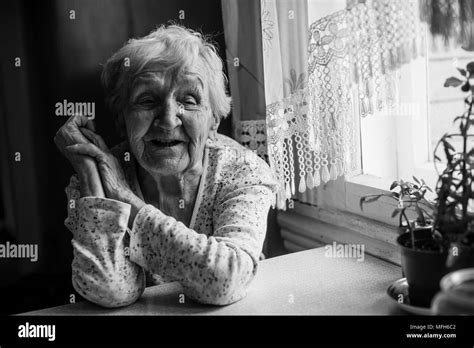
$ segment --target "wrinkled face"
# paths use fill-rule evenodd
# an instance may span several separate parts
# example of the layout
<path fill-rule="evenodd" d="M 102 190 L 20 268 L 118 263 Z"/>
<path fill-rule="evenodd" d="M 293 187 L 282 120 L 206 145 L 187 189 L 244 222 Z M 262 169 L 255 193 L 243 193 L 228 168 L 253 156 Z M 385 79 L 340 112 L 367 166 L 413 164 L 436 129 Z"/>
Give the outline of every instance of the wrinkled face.
<path fill-rule="evenodd" d="M 192 170 L 201 166 L 206 141 L 214 124 L 214 118 L 210 107 L 207 87 L 199 76 L 191 70 L 184 69 L 176 78 L 164 71 L 148 71 L 137 76 L 134 81 L 130 93 L 129 106 L 124 116 L 125 125 L 131 150 L 140 165 L 152 175 L 170 175 L 177 174 Z"/>

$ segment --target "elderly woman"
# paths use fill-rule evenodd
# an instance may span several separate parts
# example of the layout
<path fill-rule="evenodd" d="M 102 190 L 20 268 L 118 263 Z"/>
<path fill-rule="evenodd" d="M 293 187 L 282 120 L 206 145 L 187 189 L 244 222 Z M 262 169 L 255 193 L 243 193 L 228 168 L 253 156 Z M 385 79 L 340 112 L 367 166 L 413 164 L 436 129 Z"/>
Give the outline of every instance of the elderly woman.
<path fill-rule="evenodd" d="M 226 305 L 242 299 L 255 274 L 265 235 L 268 210 L 274 201 L 276 182 L 270 169 L 264 161 L 229 138 L 217 133 L 218 122 L 230 112 L 230 99 L 226 94 L 226 81 L 221 61 L 213 45 L 196 32 L 175 25 L 160 27 L 144 38 L 131 40 L 110 58 L 104 66 L 102 79 L 106 92 L 108 104 L 116 118 L 116 124 L 125 141 L 110 151 L 87 117 L 73 116 L 56 134 L 55 143 L 76 170 L 66 190 L 68 198 L 68 216 L 65 223 L 73 235 L 72 283 L 78 293 L 90 301 L 106 307 L 128 306 L 141 296 L 148 280 L 153 279 L 156 283 L 174 281 L 181 283 L 185 295 L 201 303 Z"/>

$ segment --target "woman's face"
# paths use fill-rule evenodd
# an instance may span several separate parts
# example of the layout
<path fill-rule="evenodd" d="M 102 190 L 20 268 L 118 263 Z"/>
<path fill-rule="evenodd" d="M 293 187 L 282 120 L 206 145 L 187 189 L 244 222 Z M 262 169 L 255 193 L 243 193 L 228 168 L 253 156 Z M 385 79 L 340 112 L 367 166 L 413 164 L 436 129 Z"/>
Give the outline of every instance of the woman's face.
<path fill-rule="evenodd" d="M 201 168 L 205 143 L 214 124 L 214 118 L 210 107 L 207 87 L 199 75 L 191 70 L 184 70 L 175 77 L 162 71 L 148 71 L 139 75 L 134 81 L 130 93 L 129 106 L 124 116 L 125 124 L 128 138 L 132 152 L 141 166 L 151 174 L 164 175 L 171 175 L 190 171 Z"/>

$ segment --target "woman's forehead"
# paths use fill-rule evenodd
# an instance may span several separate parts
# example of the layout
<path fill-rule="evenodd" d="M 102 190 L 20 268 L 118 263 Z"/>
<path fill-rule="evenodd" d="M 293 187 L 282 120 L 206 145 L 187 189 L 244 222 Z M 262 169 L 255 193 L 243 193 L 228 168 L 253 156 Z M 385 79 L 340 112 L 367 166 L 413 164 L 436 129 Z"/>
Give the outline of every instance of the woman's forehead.
<path fill-rule="evenodd" d="M 141 73 L 136 76 L 133 82 L 133 87 L 137 87 L 137 85 L 165 85 L 172 87 L 190 86 L 199 88 L 204 91 L 205 85 L 203 77 L 196 69 L 188 68 L 181 69 L 178 71 L 170 71 L 170 69 L 146 68 Z"/>

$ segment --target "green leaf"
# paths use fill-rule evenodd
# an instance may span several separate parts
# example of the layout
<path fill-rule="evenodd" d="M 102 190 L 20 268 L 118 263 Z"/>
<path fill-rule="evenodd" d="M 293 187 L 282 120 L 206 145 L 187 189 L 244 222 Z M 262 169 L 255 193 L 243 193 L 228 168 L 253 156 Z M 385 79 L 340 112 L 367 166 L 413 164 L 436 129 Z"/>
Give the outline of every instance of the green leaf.
<path fill-rule="evenodd" d="M 368 198 L 365 199 L 365 203 L 371 203 L 376 201 L 381 197 L 384 195 L 378 195 Z"/>
<path fill-rule="evenodd" d="M 365 197 L 362 197 L 359 202 L 360 208 L 362 212 L 363 210 L 363 206 L 365 199 Z"/>
<path fill-rule="evenodd" d="M 444 149 L 445 155 L 447 159 L 447 160 L 450 164 L 452 160 L 452 154 L 450 153 L 448 148 L 446 146 Z"/>
<path fill-rule="evenodd" d="M 418 184 L 422 184 L 421 183 L 414 175 L 413 177 L 414 181 Z"/>
<path fill-rule="evenodd" d="M 392 212 L 391 217 L 393 218 L 395 217 L 400 213 L 401 209 L 398 208 L 396 209 Z"/>
<path fill-rule="evenodd" d="M 390 189 L 391 190 L 398 186 L 399 184 L 399 182 L 397 181 L 395 181 L 391 184 Z"/>
<path fill-rule="evenodd" d="M 461 88 L 462 91 L 464 92 L 468 92 L 470 90 L 471 86 L 468 80 L 467 82 L 465 82 Z"/>
<path fill-rule="evenodd" d="M 455 151 L 455 149 L 448 141 L 444 140 L 443 143 L 445 147 L 446 148 L 452 151 Z"/>
<path fill-rule="evenodd" d="M 451 77 L 445 80 L 444 87 L 456 87 L 460 86 L 463 82 L 463 81 L 455 77 Z"/>
<path fill-rule="evenodd" d="M 361 197 L 359 204 L 362 211 L 363 209 L 363 204 L 366 203 L 370 203 L 378 200 L 384 194 L 379 194 L 381 195 L 374 195 Z"/>
<path fill-rule="evenodd" d="M 466 68 L 467 70 L 471 75 L 474 74 L 474 62 L 471 62 L 467 64 Z"/>
<path fill-rule="evenodd" d="M 462 76 L 466 76 L 467 72 L 466 70 L 461 68 L 457 68 L 457 69 L 461 74 Z"/>

